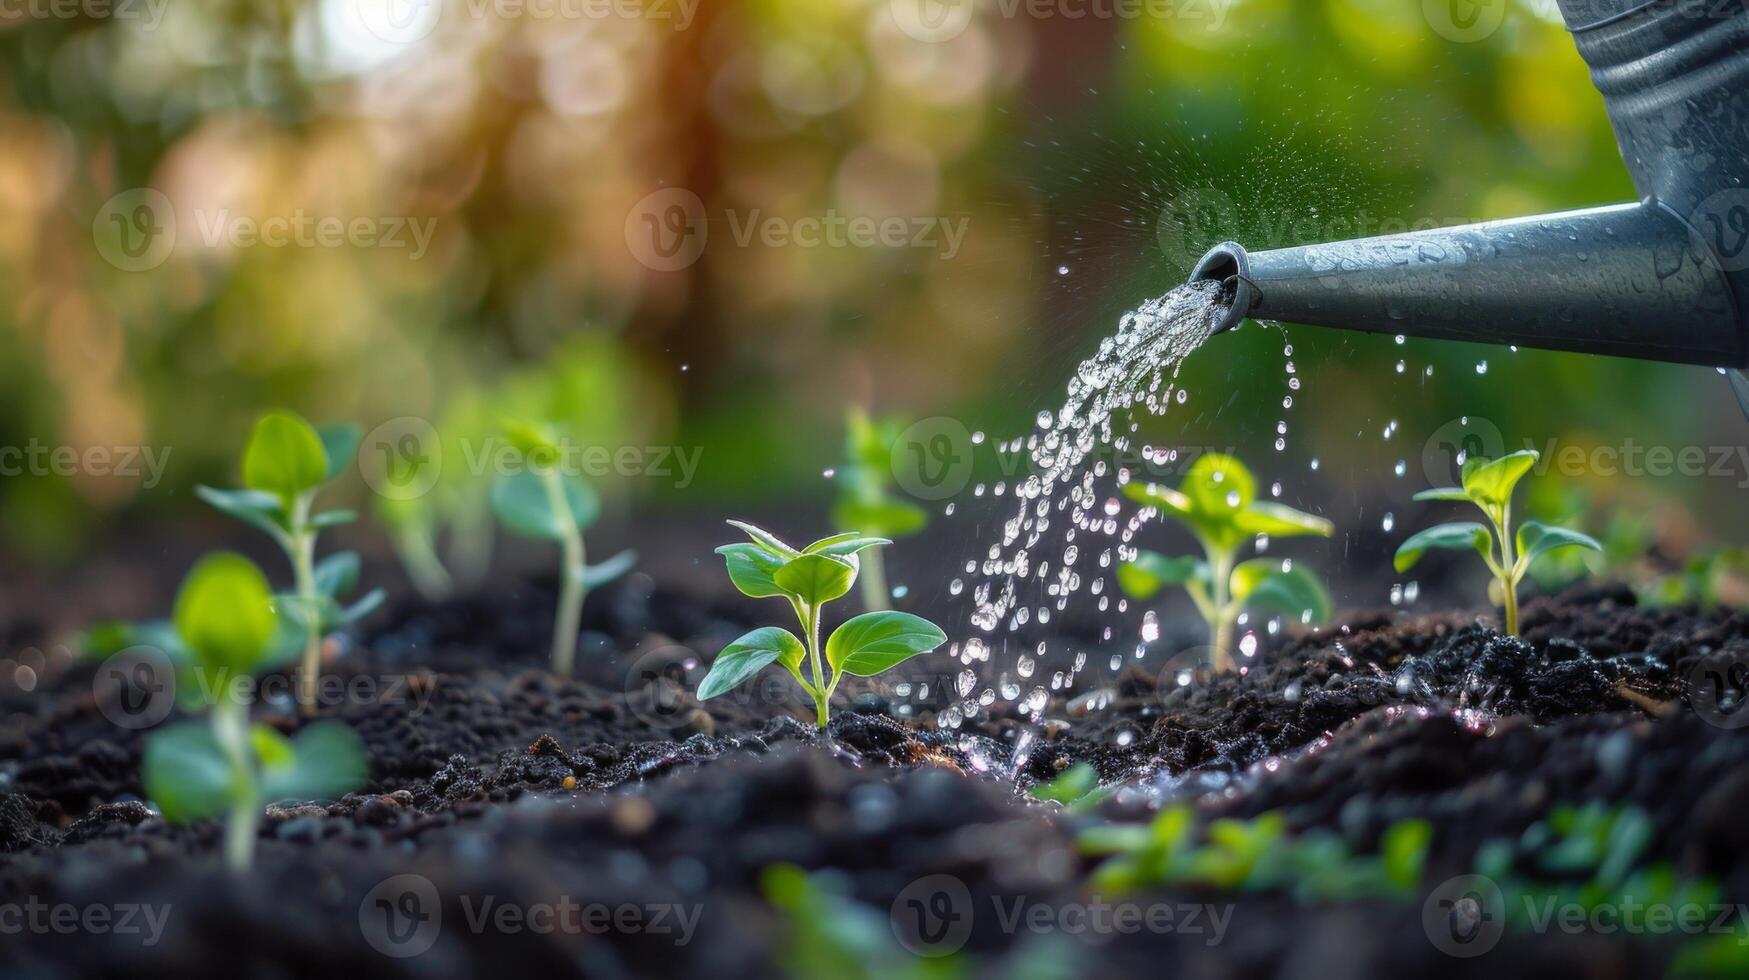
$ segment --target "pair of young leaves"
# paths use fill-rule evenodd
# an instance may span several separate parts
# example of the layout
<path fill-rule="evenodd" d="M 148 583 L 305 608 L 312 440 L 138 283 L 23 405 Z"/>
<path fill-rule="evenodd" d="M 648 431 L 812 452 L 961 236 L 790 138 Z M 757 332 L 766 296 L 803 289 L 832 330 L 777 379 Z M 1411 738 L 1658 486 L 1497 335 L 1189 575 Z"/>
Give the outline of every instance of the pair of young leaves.
<path fill-rule="evenodd" d="M 144 750 L 143 774 L 146 790 L 169 821 L 181 822 L 225 814 L 240 799 L 328 798 L 355 788 L 366 778 L 366 758 L 359 738 L 348 726 L 333 722 L 316 723 L 290 741 L 268 726 L 255 724 L 247 732 L 254 765 L 239 771 L 209 725 L 187 721 L 150 736 Z M 177 597 L 172 626 L 194 669 L 207 674 L 206 688 L 225 696 L 229 678 L 251 675 L 267 667 L 279 618 L 266 578 L 250 561 L 234 553 L 220 552 L 204 558 L 187 577 Z"/>
<path fill-rule="evenodd" d="M 1498 578 L 1515 585 L 1536 559 L 1557 548 L 1575 546 L 1601 551 L 1601 544 L 1583 533 L 1534 521 L 1524 521 L 1514 534 L 1515 558 L 1512 567 L 1506 568 L 1495 558 L 1493 530 L 1478 522 L 1452 522 L 1424 529 L 1404 541 L 1395 554 L 1394 563 L 1397 572 L 1407 572 L 1429 549 L 1477 550 Z M 1500 534 L 1512 533 L 1507 524 L 1510 502 L 1517 484 L 1534 466 L 1540 455 L 1534 450 L 1521 450 L 1493 460 L 1473 458 L 1465 462 L 1461 476 L 1462 486 L 1430 489 L 1413 495 L 1416 501 L 1466 501 L 1481 509 Z"/>
<path fill-rule="evenodd" d="M 1120 587 L 1135 598 L 1147 600 L 1166 586 L 1183 586 L 1206 614 L 1231 615 L 1247 605 L 1307 620 L 1321 620 L 1330 614 L 1330 603 L 1324 588 L 1309 571 L 1278 559 L 1256 558 L 1234 564 L 1231 560 L 1241 546 L 1262 534 L 1274 537 L 1314 535 L 1331 536 L 1334 526 L 1328 521 L 1272 501 L 1256 499 L 1256 480 L 1238 458 L 1209 452 L 1197 458 L 1177 490 L 1151 483 L 1129 483 L 1125 495 L 1188 527 L 1210 557 L 1220 556 L 1232 566 L 1227 587 L 1230 609 L 1213 610 L 1215 589 L 1210 561 L 1192 556 L 1170 557 L 1142 549 L 1133 561 L 1121 564 L 1116 574 Z"/>
<path fill-rule="evenodd" d="M 527 465 L 519 471 L 499 477 L 492 486 L 490 497 L 493 512 L 506 529 L 521 537 L 561 543 L 572 533 L 580 535 L 595 524 L 602 511 L 600 496 L 592 486 L 579 475 L 559 471 L 560 449 L 557 436 L 545 427 L 514 421 L 502 425 L 508 439 L 523 455 Z M 601 563 L 567 571 L 577 575 L 585 589 L 602 585 L 628 572 L 636 564 L 636 551 L 626 550 Z M 561 513 L 548 487 L 556 480 L 566 513 Z"/>
<path fill-rule="evenodd" d="M 294 536 L 351 523 L 358 515 L 350 509 L 311 513 L 315 492 L 338 477 L 354 461 L 361 435 L 359 426 L 349 423 L 314 426 L 291 412 L 273 412 L 258 420 L 245 447 L 242 463 L 242 489 L 226 490 L 200 485 L 195 493 L 218 510 L 272 536 L 296 563 Z M 385 594 L 377 588 L 347 607 L 341 600 L 357 586 L 360 562 L 357 553 L 348 551 L 331 555 L 314 566 L 313 578 L 318 594 L 312 601 L 291 593 L 277 597 L 286 631 L 301 631 L 313 620 L 322 634 L 362 619 L 381 604 Z M 292 637 L 292 650 L 303 643 L 301 637 Z"/>
<path fill-rule="evenodd" d="M 728 522 L 748 535 L 750 542 L 730 544 L 716 549 L 725 559 L 730 578 L 740 592 L 754 598 L 781 597 L 789 599 L 805 623 L 811 615 L 817 620 L 821 606 L 850 592 L 859 569 L 858 553 L 891 543 L 886 539 L 849 531 L 821 539 L 798 550 L 769 532 L 745 522 Z M 834 675 L 873 676 L 941 645 L 947 637 L 937 626 L 913 614 L 880 610 L 853 617 L 832 632 L 825 644 L 824 658 Z M 801 639 L 783 628 L 766 627 L 749 632 L 721 650 L 698 691 L 699 700 L 707 700 L 737 687 L 774 662 L 782 665 L 809 693 L 818 693 L 801 669 L 809 651 Z"/>

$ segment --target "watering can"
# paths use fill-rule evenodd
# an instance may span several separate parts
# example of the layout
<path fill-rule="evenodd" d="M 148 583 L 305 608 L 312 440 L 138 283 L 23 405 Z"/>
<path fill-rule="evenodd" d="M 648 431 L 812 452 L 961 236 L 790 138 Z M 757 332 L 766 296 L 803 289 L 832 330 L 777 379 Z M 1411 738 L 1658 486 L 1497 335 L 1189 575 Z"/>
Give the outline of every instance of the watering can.
<path fill-rule="evenodd" d="M 1558 0 L 1563 18 L 1601 93 L 1621 152 L 1641 200 L 1631 203 L 1346 241 L 1250 252 L 1233 241 L 1216 245 L 1196 264 L 1190 279 L 1221 281 L 1227 310 L 1217 333 L 1251 317 L 1374 332 L 1613 355 L 1725 369 L 1741 407 L 1749 410 L 1749 230 L 1749 5 L 1739 0 Z"/>

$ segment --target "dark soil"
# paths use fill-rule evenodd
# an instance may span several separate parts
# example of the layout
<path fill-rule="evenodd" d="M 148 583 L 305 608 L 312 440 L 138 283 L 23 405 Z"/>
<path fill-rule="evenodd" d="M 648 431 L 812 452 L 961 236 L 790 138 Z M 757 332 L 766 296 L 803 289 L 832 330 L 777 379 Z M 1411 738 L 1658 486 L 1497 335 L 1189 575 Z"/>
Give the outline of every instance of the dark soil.
<path fill-rule="evenodd" d="M 220 866 L 218 826 L 169 827 L 142 803 L 137 767 L 144 733 L 115 726 L 99 712 L 88 662 L 0 700 L 0 931 L 0 972 L 7 976 L 442 976 L 539 974 L 768 976 L 783 963 L 792 924 L 762 897 L 760 875 L 777 862 L 830 870 L 881 925 L 911 882 L 942 873 L 964 882 L 975 909 L 964 961 L 982 975 L 1015 975 L 1067 961 L 1072 975 L 1309 976 L 1440 974 L 1627 976 L 1661 969 L 1675 945 L 1659 938 L 1512 933 L 1478 962 L 1444 957 L 1425 938 L 1419 901 L 1300 904 L 1287 895 L 1166 891 L 1144 902 L 1235 904 L 1218 944 L 1207 931 L 1099 935 L 1004 930 L 993 907 L 1081 903 L 1088 864 L 1070 846 L 1082 817 L 1030 801 L 1025 789 L 1085 760 L 1121 790 L 1100 807 L 1099 819 L 1145 821 L 1164 802 L 1191 800 L 1206 817 L 1282 812 L 1292 830 L 1333 829 L 1367 851 L 1394 820 L 1422 816 L 1434 825 L 1427 882 L 1468 871 L 1483 840 L 1517 836 L 1557 803 L 1634 803 L 1656 824 L 1650 857 L 1722 883 L 1724 901 L 1749 900 L 1749 736 L 1710 722 L 1689 705 L 1685 677 L 1701 661 L 1749 657 L 1749 615 L 1724 611 L 1641 610 L 1625 588 L 1577 592 L 1527 605 L 1523 640 L 1508 639 L 1460 614 L 1349 613 L 1341 626 L 1267 642 L 1246 673 L 1177 684 L 1177 670 L 1123 673 L 1098 693 L 1084 681 L 1032 720 L 1005 709 L 950 728 L 936 723 L 957 664 L 936 653 L 934 699 L 899 699 L 891 684 L 855 688 L 823 734 L 802 721 L 804 704 L 776 683 L 701 706 L 687 694 L 708 656 L 747 627 L 757 611 L 740 598 L 711 604 L 657 590 L 640 575 L 590 596 L 578 678 L 561 680 L 542 669 L 552 598 L 543 590 L 394 610 L 360 642 L 332 649 L 331 675 L 357 693 L 325 701 L 323 713 L 353 725 L 371 751 L 373 784 L 336 802 L 272 807 L 263 823 L 254 873 L 239 879 Z M 127 902 L 169 910 L 158 943 L 113 929 L 8 928 L 7 907 L 123 908 Z M 471 922 L 483 906 L 515 913 L 565 903 L 638 918 L 644 928 L 541 930 L 518 919 Z M 424 945 L 386 927 L 408 892 L 409 873 L 435 889 L 421 911 L 442 922 L 428 951 L 404 959 L 383 955 Z M 292 732 L 301 723 L 282 696 L 257 707 L 256 717 Z"/>

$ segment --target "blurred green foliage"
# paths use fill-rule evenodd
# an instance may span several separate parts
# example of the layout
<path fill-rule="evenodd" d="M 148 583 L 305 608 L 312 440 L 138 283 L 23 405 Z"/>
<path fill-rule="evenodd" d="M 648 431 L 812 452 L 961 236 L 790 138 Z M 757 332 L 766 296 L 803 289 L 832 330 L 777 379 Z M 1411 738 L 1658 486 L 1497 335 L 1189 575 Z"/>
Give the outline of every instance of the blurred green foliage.
<path fill-rule="evenodd" d="M 704 464 L 688 488 L 646 474 L 602 489 L 648 506 L 710 508 L 794 495 L 827 507 L 840 405 L 865 404 L 905 416 L 952 415 L 997 437 L 1024 432 L 1032 410 L 1056 402 L 1067 372 L 1133 303 L 1177 283 L 1197 251 L 1225 237 L 1264 247 L 1631 199 L 1598 96 L 1562 28 L 1542 6 L 1511 5 L 1499 29 L 1472 43 L 1447 40 L 1413 6 L 1366 0 L 1260 0 L 1181 6 L 1172 18 L 1036 18 L 982 3 L 964 32 L 934 43 L 905 35 L 884 4 L 747 0 L 704 5 L 687 25 L 650 17 L 564 20 L 442 4 L 411 34 L 382 30 L 373 0 L 214 1 L 109 17 L 29 15 L 0 22 L 0 374 L 0 446 L 169 447 L 162 481 L 97 471 L 10 473 L 0 486 L 0 538 L 26 560 L 72 560 L 116 520 L 186 513 L 189 485 L 230 480 L 225 452 L 269 405 L 376 423 L 411 415 L 433 424 L 451 462 L 500 412 L 553 419 L 605 446 L 671 444 L 702 449 Z M 1722 387 L 1688 369 L 1290 329 L 1291 359 L 1278 332 L 1248 327 L 1185 366 L 1190 405 L 1142 435 L 1242 449 L 1271 441 L 1290 358 L 1305 381 L 1278 474 L 1311 494 L 1330 482 L 1393 486 L 1389 468 L 1449 418 L 1481 411 L 1513 441 L 1574 432 L 1716 442 L 1740 424 Z M 965 222 L 959 247 L 822 246 L 737 238 L 737 223 L 833 214 Z M 685 188 L 702 202 L 710 234 L 696 263 L 661 269 L 635 242 L 651 193 Z M 372 234 L 331 245 L 244 243 L 234 228 L 305 219 L 366 220 Z M 171 246 L 144 271 L 116 258 L 117 235 L 165 227 L 163 212 L 142 212 L 134 189 L 157 191 L 177 219 Z M 431 504 L 481 525 L 484 496 L 447 465 Z M 1731 485 L 1671 479 L 1656 488 L 1703 512 L 1723 513 Z M 1405 445 L 1354 438 L 1393 420 Z M 430 523 L 416 508 L 387 506 L 403 528 Z"/>

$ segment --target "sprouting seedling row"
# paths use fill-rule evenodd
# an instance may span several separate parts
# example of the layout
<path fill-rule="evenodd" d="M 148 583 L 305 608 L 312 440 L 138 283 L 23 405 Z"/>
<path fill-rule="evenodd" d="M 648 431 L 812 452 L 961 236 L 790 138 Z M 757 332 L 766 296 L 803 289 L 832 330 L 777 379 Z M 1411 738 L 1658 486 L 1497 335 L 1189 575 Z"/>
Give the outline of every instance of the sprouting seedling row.
<path fill-rule="evenodd" d="M 1430 549 L 1475 550 L 1493 575 L 1501 595 L 1505 633 L 1518 635 L 1518 585 L 1534 561 L 1554 550 L 1574 546 L 1601 552 L 1602 548 L 1594 539 L 1577 531 L 1527 520 L 1512 533 L 1512 499 L 1516 486 L 1540 458 L 1535 450 L 1521 450 L 1494 460 L 1471 458 L 1463 464 L 1460 487 L 1434 488 L 1413 495 L 1416 501 L 1458 501 L 1471 503 L 1483 512 L 1489 523 L 1451 522 L 1424 529 L 1405 540 L 1395 554 L 1394 564 L 1397 572 L 1407 572 Z"/>
<path fill-rule="evenodd" d="M 1185 526 L 1204 548 L 1204 556 L 1171 557 L 1143 549 L 1115 573 L 1120 587 L 1132 597 L 1147 600 L 1169 585 L 1183 587 L 1210 629 L 1213 645 L 1213 670 L 1222 671 L 1233 667 L 1235 618 L 1246 608 L 1269 610 L 1308 622 L 1329 617 L 1329 598 L 1317 578 L 1301 564 L 1261 557 L 1239 562 L 1240 549 L 1258 537 L 1331 536 L 1334 527 L 1328 520 L 1270 501 L 1256 499 L 1256 480 L 1237 458 L 1210 452 L 1196 459 L 1177 490 L 1152 483 L 1129 483 L 1124 491 L 1132 499 Z"/>
<path fill-rule="evenodd" d="M 745 522 L 729 521 L 751 540 L 718 548 L 735 588 L 753 598 L 786 598 L 800 623 L 803 638 L 781 627 L 764 627 L 747 633 L 721 650 L 696 694 L 702 702 L 739 687 L 772 663 L 782 666 L 812 699 L 820 728 L 829 722 L 829 701 L 844 675 L 874 676 L 941 645 L 947 637 L 937 626 L 913 614 L 891 611 L 873 611 L 848 619 L 821 642 L 824 606 L 850 592 L 859 572 L 859 555 L 891 542 L 853 530 L 823 538 L 797 550 L 770 532 Z"/>

